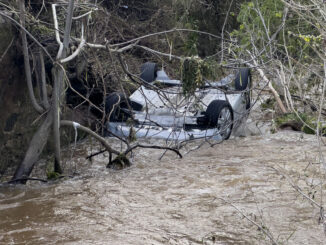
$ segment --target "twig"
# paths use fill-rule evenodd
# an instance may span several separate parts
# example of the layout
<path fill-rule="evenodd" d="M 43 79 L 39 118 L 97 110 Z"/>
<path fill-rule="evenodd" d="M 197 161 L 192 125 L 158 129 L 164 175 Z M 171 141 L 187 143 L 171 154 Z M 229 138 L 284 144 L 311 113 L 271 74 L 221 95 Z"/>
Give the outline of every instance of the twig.
<path fill-rule="evenodd" d="M 233 4 L 233 1 L 235 0 L 231 0 L 231 2 L 228 9 L 224 22 L 222 27 L 221 34 L 221 51 L 222 49 L 221 55 L 221 59 L 220 63 L 223 63 L 224 57 L 224 51 L 223 53 L 224 45 L 224 31 L 228 18 L 228 17 L 230 13 L 231 8 Z"/>
<path fill-rule="evenodd" d="M 268 85 L 270 90 L 274 96 L 274 97 L 283 113 L 286 113 L 287 111 L 287 110 L 284 105 L 280 98 L 279 94 L 278 93 L 274 88 L 271 82 L 267 77 L 264 72 L 261 68 L 258 68 L 258 63 L 255 57 L 248 51 L 248 52 L 251 57 L 253 61 L 255 66 L 256 66 L 259 73 L 262 78 Z"/>
<path fill-rule="evenodd" d="M 0 64 L 7 53 L 11 46 L 14 40 L 14 38 L 12 38 L 12 39 L 8 46 L 1 56 L 0 59 Z"/>
<path fill-rule="evenodd" d="M 86 161 L 87 160 L 93 157 L 103 153 L 107 151 L 108 150 L 103 150 L 99 151 L 90 155 L 86 157 Z"/>
<path fill-rule="evenodd" d="M 176 153 L 181 159 L 182 157 L 182 155 L 177 149 L 169 147 L 154 145 L 143 145 L 138 143 L 134 145 L 129 147 L 124 153 L 125 155 L 132 151 L 134 149 L 138 147 L 143 148 L 159 149 L 172 151 Z"/>
<path fill-rule="evenodd" d="M 232 203 L 222 198 L 217 198 L 219 199 L 230 205 L 235 209 L 246 219 L 251 223 L 257 227 L 259 228 L 259 230 L 263 232 L 271 241 L 273 245 L 277 245 L 280 244 L 276 241 L 275 240 L 273 236 L 270 232 L 270 231 L 265 229 L 267 228 L 260 225 L 253 220 L 251 219 L 242 211 L 236 206 Z"/>
<path fill-rule="evenodd" d="M 138 41 L 144 39 L 154 36 L 170 33 L 175 32 L 192 32 L 202 34 L 203 34 L 219 39 L 222 37 L 204 31 L 200 31 L 192 29 L 185 29 L 179 28 L 175 28 L 173 29 L 164 31 L 153 33 L 148 34 L 143 36 L 132 39 L 128 41 L 116 44 L 110 45 L 110 47 L 115 47 L 124 45 Z M 231 40 L 228 41 L 232 42 Z"/>
<path fill-rule="evenodd" d="M 7 18 L 13 22 L 23 30 L 37 45 L 43 49 L 43 50 L 47 55 L 52 62 L 54 62 L 53 58 L 51 56 L 47 50 L 46 49 L 31 33 L 27 31 L 27 29 L 14 19 L 11 17 L 5 14 L 0 11 L 0 15 L 6 18 Z"/>
<path fill-rule="evenodd" d="M 65 78 L 67 79 L 65 79 L 70 89 L 86 101 L 96 109 L 100 112 L 103 113 L 103 110 L 101 109 L 97 106 L 84 96 L 72 87 L 72 86 L 70 82 L 68 77 L 67 76 L 65 72 Z M 61 69 L 63 69 L 64 71 L 64 69 L 61 65 Z"/>
<path fill-rule="evenodd" d="M 322 205 L 318 204 L 318 203 L 303 192 L 298 185 L 295 185 L 290 177 L 285 173 L 284 172 L 284 171 L 281 172 L 280 170 L 275 168 L 276 167 L 270 167 L 286 179 L 291 186 L 305 198 L 311 202 L 313 204 L 319 208 L 323 208 Z M 280 165 L 279 168 L 281 168 Z"/>
<path fill-rule="evenodd" d="M 60 39 L 59 29 L 57 17 L 56 10 L 56 5 L 58 4 L 52 4 L 52 11 L 54 23 L 55 33 L 56 40 L 59 45 L 63 44 L 62 43 Z"/>
<path fill-rule="evenodd" d="M 119 155 L 120 153 L 120 152 L 110 147 L 110 145 L 106 142 L 105 138 L 102 137 L 90 129 L 79 124 L 79 123 L 71 121 L 65 120 L 61 120 L 60 125 L 63 126 L 71 126 L 75 128 L 79 129 L 87 133 L 96 139 L 101 142 L 108 152 Z"/>
<path fill-rule="evenodd" d="M 136 45 L 134 46 L 145 50 L 152 53 L 157 54 L 161 56 L 165 56 L 170 58 L 174 58 L 180 60 L 182 60 L 182 58 L 178 56 L 174 55 L 173 56 L 170 52 L 169 54 L 167 53 L 163 53 L 156 50 L 154 50 L 150 48 L 140 45 Z"/>
<path fill-rule="evenodd" d="M 70 61 L 76 57 L 81 51 L 85 45 L 86 43 L 86 41 L 84 37 L 84 26 L 82 22 L 81 33 L 81 41 L 78 46 L 78 48 L 69 56 L 60 60 L 60 63 L 64 63 Z"/>

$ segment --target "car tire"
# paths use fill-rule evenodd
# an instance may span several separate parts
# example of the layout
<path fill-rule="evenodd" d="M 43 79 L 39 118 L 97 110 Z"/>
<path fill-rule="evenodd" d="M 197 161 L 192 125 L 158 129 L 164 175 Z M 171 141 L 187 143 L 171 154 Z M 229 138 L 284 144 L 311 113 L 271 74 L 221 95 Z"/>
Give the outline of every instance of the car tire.
<path fill-rule="evenodd" d="M 106 97 L 105 106 L 105 111 L 107 116 L 109 117 L 108 120 L 112 122 L 122 122 L 127 120 L 130 116 L 130 115 L 123 110 L 121 109 L 128 109 L 128 100 L 124 94 L 120 93 L 111 93 Z"/>
<path fill-rule="evenodd" d="M 158 67 L 156 63 L 149 62 L 145 62 L 141 67 L 141 73 L 140 78 L 148 83 L 152 83 L 156 79 L 157 75 Z"/>
<path fill-rule="evenodd" d="M 235 80 L 235 89 L 238 91 L 243 91 L 248 88 L 248 83 L 250 88 L 251 78 L 250 69 L 248 68 L 241 68 L 239 72 L 237 74 Z"/>
<path fill-rule="evenodd" d="M 245 92 L 246 107 L 246 110 L 250 110 L 251 106 L 251 87 L 250 85 L 248 91 Z"/>
<path fill-rule="evenodd" d="M 221 100 L 213 100 L 208 106 L 206 110 L 206 113 L 207 123 L 209 127 L 214 127 L 218 129 L 223 140 L 228 140 L 231 135 L 233 127 L 233 111 L 231 106 L 227 101 Z"/>

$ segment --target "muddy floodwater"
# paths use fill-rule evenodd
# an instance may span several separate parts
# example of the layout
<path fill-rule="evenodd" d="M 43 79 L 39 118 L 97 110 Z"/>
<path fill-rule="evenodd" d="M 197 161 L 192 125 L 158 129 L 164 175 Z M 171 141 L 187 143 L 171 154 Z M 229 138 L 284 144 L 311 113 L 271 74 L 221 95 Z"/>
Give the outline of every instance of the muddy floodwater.
<path fill-rule="evenodd" d="M 146 149 L 140 149 L 135 152 L 132 166 L 123 170 L 106 169 L 107 156 L 97 156 L 91 163 L 83 157 L 92 150 L 85 143 L 79 145 L 66 168 L 71 172 L 77 170 L 80 175 L 53 183 L 40 184 L 33 181 L 26 186 L 16 188 L 0 187 L 0 244 L 135 244 L 139 245 L 148 244 L 272 244 L 272 239 L 278 244 L 326 244 L 320 209 L 298 191 L 320 204 L 325 185 L 324 169 L 318 158 L 318 145 L 315 137 L 288 131 L 284 131 L 270 135 L 233 138 L 213 147 L 204 144 L 199 150 L 189 152 L 181 160 L 173 153 L 168 153 L 159 161 L 162 151 Z M 196 145 L 192 143 L 183 153 Z"/>

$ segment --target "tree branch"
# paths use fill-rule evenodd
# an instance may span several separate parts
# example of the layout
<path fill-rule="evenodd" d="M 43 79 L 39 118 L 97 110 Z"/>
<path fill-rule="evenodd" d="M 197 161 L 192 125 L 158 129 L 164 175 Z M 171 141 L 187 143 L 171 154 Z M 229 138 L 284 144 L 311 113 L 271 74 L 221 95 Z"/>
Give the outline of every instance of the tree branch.
<path fill-rule="evenodd" d="M 87 133 L 96 139 L 101 142 L 108 152 L 111 153 L 118 155 L 120 154 L 120 152 L 110 147 L 110 145 L 106 142 L 105 138 L 102 137 L 90 129 L 81 125 L 78 123 L 71 121 L 65 120 L 61 120 L 60 125 L 61 126 L 71 126 L 77 129 L 82 130 L 82 131 Z"/>
<path fill-rule="evenodd" d="M 52 62 L 54 61 L 49 53 L 46 49 L 31 33 L 26 30 L 26 28 L 14 19 L 11 17 L 5 14 L 0 11 L 0 15 L 6 18 L 7 18 L 18 26 L 33 40 L 39 47 L 43 49 L 43 50 L 47 55 Z"/>
<path fill-rule="evenodd" d="M 70 61 L 76 57 L 77 57 L 77 56 L 81 51 L 85 45 L 86 43 L 86 41 L 84 37 L 84 26 L 82 22 L 81 33 L 81 41 L 78 46 L 78 48 L 69 56 L 60 60 L 60 63 L 64 63 Z"/>
<path fill-rule="evenodd" d="M 56 63 L 53 69 L 54 73 L 54 79 L 53 100 L 53 104 L 54 108 L 53 113 L 54 113 L 53 118 L 54 118 L 53 129 L 54 136 L 55 152 L 55 164 L 54 168 L 57 173 L 63 173 L 60 166 L 61 158 L 60 150 L 61 152 L 60 135 L 60 113 L 61 115 L 60 107 L 61 103 L 64 99 L 63 92 L 64 94 L 64 84 L 63 80 L 64 76 L 64 70 Z M 72 23 L 72 19 L 74 6 L 74 0 L 69 0 L 66 19 L 64 35 L 62 53 L 58 52 L 57 58 L 65 58 L 67 54 L 69 46 L 70 36 Z M 58 39 L 58 30 L 56 30 L 56 38 Z M 55 5 L 53 9 L 55 10 Z M 58 40 L 56 41 L 62 42 Z"/>
<path fill-rule="evenodd" d="M 49 109 L 50 107 L 50 105 L 48 99 L 46 84 L 46 79 L 45 70 L 44 59 L 43 55 L 42 50 L 40 50 L 39 59 L 40 59 L 41 73 L 41 84 L 42 96 L 43 102 L 45 109 Z"/>
<path fill-rule="evenodd" d="M 144 148 L 159 149 L 172 151 L 175 152 L 180 158 L 184 157 L 182 155 L 177 149 L 169 147 L 154 145 L 143 145 L 138 143 L 134 145 L 129 147 L 124 153 L 126 155 L 130 152 L 136 148 Z"/>
<path fill-rule="evenodd" d="M 31 72 L 29 58 L 29 54 L 28 50 L 27 39 L 25 31 L 21 30 L 22 43 L 23 49 L 24 62 L 25 72 L 28 88 L 30 98 L 33 106 L 36 111 L 41 114 L 44 112 L 44 109 L 40 106 L 36 100 L 33 88 Z M 21 26 L 25 27 L 25 4 L 24 0 L 20 0 L 19 3 L 20 12 L 20 16 Z"/>

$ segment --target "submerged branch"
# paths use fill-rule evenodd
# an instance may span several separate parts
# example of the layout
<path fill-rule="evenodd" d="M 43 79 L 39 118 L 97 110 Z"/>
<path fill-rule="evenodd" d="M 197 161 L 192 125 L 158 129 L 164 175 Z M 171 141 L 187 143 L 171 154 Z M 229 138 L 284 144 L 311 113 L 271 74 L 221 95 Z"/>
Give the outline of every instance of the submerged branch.
<path fill-rule="evenodd" d="M 138 143 L 128 148 L 124 153 L 126 155 L 130 152 L 136 148 L 143 148 L 158 149 L 167 150 L 175 152 L 179 157 L 180 158 L 182 158 L 183 157 L 181 153 L 177 149 L 169 147 L 154 145 L 143 145 Z"/>

